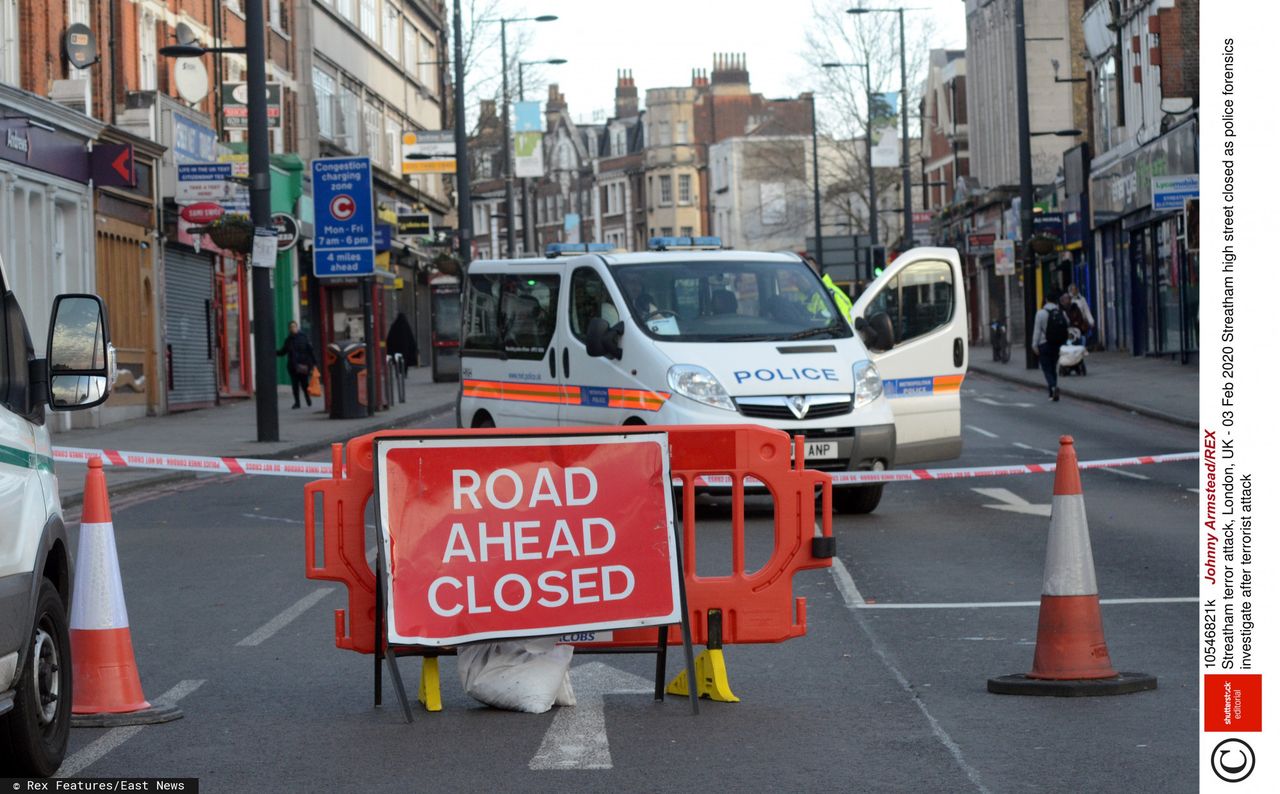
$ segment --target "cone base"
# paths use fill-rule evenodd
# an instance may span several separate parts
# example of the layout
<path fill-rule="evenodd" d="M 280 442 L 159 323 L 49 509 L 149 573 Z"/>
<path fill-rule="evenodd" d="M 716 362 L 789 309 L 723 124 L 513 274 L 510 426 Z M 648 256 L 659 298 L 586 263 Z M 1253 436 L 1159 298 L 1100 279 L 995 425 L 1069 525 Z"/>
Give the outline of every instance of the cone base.
<path fill-rule="evenodd" d="M 105 712 L 93 714 L 73 714 L 71 722 L 73 727 L 115 727 L 137 725 L 157 724 L 176 720 L 183 716 L 181 709 L 175 706 L 151 706 L 140 710 L 129 712 Z"/>
<path fill-rule="evenodd" d="M 1068 697 L 1086 697 L 1119 695 L 1157 689 L 1157 677 L 1148 674 L 1133 672 L 1119 672 L 1114 677 L 1095 679 L 1054 680 L 1031 678 L 1024 674 L 1009 675 L 988 679 L 987 686 L 988 692 L 996 694 Z"/>

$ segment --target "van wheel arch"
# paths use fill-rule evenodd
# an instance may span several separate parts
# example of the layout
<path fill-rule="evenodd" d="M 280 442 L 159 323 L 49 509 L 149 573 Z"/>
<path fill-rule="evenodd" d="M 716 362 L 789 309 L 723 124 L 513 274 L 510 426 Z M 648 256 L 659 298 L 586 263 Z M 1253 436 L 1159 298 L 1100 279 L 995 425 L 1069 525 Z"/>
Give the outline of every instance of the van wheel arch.
<path fill-rule="evenodd" d="M 481 409 L 472 417 L 471 428 L 492 428 L 496 427 L 496 423 L 490 414 L 485 410 Z"/>
<path fill-rule="evenodd" d="M 621 424 L 624 426 L 644 426 L 648 424 L 642 418 L 635 416 L 630 416 Z"/>

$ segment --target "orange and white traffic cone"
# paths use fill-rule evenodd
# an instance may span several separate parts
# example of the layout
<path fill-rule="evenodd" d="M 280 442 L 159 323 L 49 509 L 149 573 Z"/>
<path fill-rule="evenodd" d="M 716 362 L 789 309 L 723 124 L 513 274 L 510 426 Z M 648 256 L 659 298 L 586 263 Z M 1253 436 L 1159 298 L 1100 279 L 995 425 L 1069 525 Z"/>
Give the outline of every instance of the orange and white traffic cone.
<path fill-rule="evenodd" d="M 988 679 L 989 693 L 1070 696 L 1116 695 L 1157 688 L 1157 678 L 1143 673 L 1117 672 L 1113 669 L 1104 635 L 1097 585 L 1077 460 L 1072 437 L 1062 435 L 1058 454 L 1035 655 L 1030 673 Z"/>
<path fill-rule="evenodd" d="M 83 727 L 103 727 L 159 723 L 179 718 L 183 713 L 175 706 L 153 706 L 144 698 L 132 645 L 104 474 L 100 458 L 89 459 L 84 493 L 70 622 L 73 675 L 72 725 Z"/>

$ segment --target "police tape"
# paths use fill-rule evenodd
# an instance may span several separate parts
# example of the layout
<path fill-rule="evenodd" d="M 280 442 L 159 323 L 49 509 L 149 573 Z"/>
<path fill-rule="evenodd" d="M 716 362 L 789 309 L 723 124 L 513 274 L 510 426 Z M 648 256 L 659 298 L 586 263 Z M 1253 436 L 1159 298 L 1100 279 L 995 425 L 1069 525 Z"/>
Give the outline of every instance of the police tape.
<path fill-rule="evenodd" d="M 92 457 L 99 457 L 105 466 L 182 471 L 207 474 L 234 474 L 321 478 L 332 477 L 332 464 L 322 461 L 278 460 L 219 456 L 201 456 L 72 447 L 53 447 L 54 460 L 85 463 Z M 977 467 L 828 472 L 834 485 L 921 481 L 1047 473 L 1056 470 L 1056 463 Z M 1198 458 L 1198 451 L 1086 461 L 1078 463 L 1081 470 L 1192 461 Z M 695 480 L 695 485 L 717 488 L 732 486 L 732 479 L 726 475 L 702 475 Z M 759 486 L 759 481 L 748 477 L 743 483 L 748 486 Z"/>
<path fill-rule="evenodd" d="M 332 477 L 332 465 L 327 461 L 274 460 L 223 456 L 203 456 L 72 447 L 53 447 L 54 460 L 86 463 L 91 457 L 100 457 L 104 466 L 182 471 L 207 474 L 241 474 L 317 478 Z"/>

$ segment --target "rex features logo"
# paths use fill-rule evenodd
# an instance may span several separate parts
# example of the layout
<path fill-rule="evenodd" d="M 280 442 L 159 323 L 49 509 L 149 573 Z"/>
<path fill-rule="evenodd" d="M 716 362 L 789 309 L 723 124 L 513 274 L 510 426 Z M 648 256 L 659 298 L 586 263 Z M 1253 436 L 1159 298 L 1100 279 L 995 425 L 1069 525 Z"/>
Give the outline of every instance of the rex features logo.
<path fill-rule="evenodd" d="M 341 221 L 345 221 L 353 217 L 356 211 L 356 203 L 350 194 L 340 194 L 333 197 L 329 204 L 330 215 L 336 220 Z"/>

